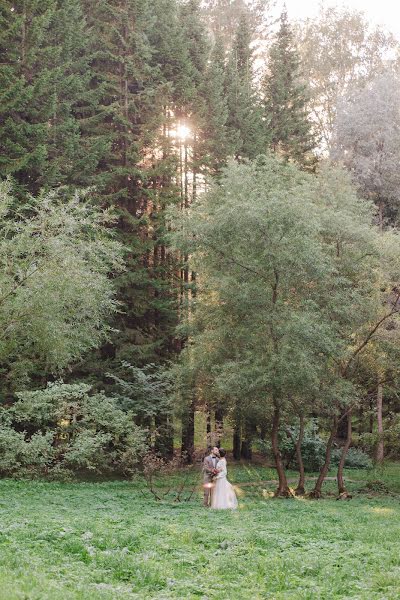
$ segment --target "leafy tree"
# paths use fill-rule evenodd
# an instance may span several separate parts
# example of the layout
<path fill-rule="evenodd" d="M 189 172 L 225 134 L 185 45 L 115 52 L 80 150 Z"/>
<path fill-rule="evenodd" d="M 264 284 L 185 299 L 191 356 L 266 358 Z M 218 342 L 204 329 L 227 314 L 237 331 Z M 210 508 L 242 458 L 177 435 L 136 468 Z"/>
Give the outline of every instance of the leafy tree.
<path fill-rule="evenodd" d="M 310 106 L 316 131 L 322 142 L 324 150 L 329 150 L 338 102 L 341 97 L 354 87 L 362 87 L 367 81 L 383 71 L 391 61 L 389 57 L 398 46 L 396 38 L 379 27 L 372 28 L 363 13 L 346 8 L 332 7 L 322 7 L 317 17 L 308 19 L 297 28 L 297 35 L 302 67 L 310 87 Z"/>
<path fill-rule="evenodd" d="M 301 59 L 296 47 L 286 11 L 281 14 L 279 30 L 269 52 L 268 70 L 263 82 L 263 104 L 267 143 L 269 147 L 287 160 L 292 160 L 304 168 L 312 168 L 315 164 L 315 157 L 312 152 L 315 148 L 316 142 L 308 112 L 308 104 L 309 96 L 307 88 L 301 80 L 302 76 L 300 68 Z"/>
<path fill-rule="evenodd" d="M 270 437 L 279 478 L 278 495 L 289 495 L 289 491 L 279 445 L 280 428 L 292 422 L 294 397 L 306 416 L 316 409 L 337 424 L 337 420 L 358 401 L 356 361 L 377 331 L 372 331 L 371 323 L 379 324 L 387 319 L 382 302 L 381 283 L 391 286 L 391 277 L 382 270 L 382 245 L 379 233 L 371 224 L 371 205 L 359 199 L 341 172 L 323 169 L 317 180 L 272 158 L 260 157 L 253 164 L 230 164 L 218 186 L 191 210 L 184 225 L 184 234 L 176 234 L 178 243 L 194 254 L 200 280 L 195 312 L 189 325 L 192 343 L 183 354 L 196 376 L 196 368 L 210 375 L 212 383 L 226 397 L 226 407 L 234 415 L 239 406 L 244 415 L 251 413 L 271 419 Z M 398 240 L 390 235 L 386 241 L 396 256 L 400 256 Z"/>
<path fill-rule="evenodd" d="M 400 202 L 400 174 L 397 167 L 400 159 L 400 83 L 398 77 L 388 73 L 380 76 L 369 83 L 366 87 L 343 99 L 339 104 L 334 133 L 332 157 L 342 162 L 349 171 L 363 196 L 372 200 L 377 205 L 379 224 L 381 228 L 388 222 L 393 223 L 398 217 Z"/>
<path fill-rule="evenodd" d="M 56 374 L 80 359 L 84 353 L 97 347 L 110 333 L 109 319 L 117 309 L 113 283 L 109 276 L 110 271 L 117 273 L 122 270 L 121 247 L 110 235 L 107 227 L 113 221 L 108 213 L 95 208 L 82 194 L 69 195 L 60 191 L 28 198 L 16 207 L 9 182 L 2 182 L 0 189 L 0 289 L 0 317 L 2 332 L 0 343 L 0 358 L 3 377 L 2 391 L 19 389 L 41 375 Z"/>
<path fill-rule="evenodd" d="M 265 38 L 270 25 L 269 11 L 274 3 L 268 0 L 205 0 L 202 4 L 205 19 L 215 39 L 220 39 L 225 50 L 230 50 L 240 21 L 243 17 L 249 22 L 253 41 Z"/>

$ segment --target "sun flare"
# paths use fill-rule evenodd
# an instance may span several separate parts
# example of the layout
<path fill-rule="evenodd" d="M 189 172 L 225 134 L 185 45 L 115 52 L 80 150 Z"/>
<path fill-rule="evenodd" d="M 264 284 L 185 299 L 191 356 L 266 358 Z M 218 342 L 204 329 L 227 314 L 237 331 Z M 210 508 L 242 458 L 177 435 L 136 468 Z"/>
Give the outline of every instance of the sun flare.
<path fill-rule="evenodd" d="M 190 129 L 187 125 L 183 124 L 179 124 L 176 129 L 176 137 L 183 141 L 189 138 L 191 134 L 191 130 Z"/>

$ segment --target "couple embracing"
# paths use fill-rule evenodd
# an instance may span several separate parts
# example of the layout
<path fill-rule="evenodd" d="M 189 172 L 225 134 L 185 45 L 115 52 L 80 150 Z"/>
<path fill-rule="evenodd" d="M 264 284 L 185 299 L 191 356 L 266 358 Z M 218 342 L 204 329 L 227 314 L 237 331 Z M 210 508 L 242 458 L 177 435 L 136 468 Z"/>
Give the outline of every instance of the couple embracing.
<path fill-rule="evenodd" d="M 215 447 L 210 449 L 204 460 L 203 466 L 204 482 L 204 506 L 216 509 L 237 509 L 238 504 L 235 492 L 232 485 L 227 481 L 227 472 L 226 451 L 221 448 Z"/>

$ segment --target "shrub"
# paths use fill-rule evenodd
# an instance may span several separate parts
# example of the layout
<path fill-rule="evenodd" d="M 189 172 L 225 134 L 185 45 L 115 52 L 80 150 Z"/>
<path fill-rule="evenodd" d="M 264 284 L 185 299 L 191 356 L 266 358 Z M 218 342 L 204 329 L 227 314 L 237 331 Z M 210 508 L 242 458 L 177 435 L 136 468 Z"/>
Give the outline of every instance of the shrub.
<path fill-rule="evenodd" d="M 302 454 L 305 470 L 307 472 L 314 472 L 319 470 L 324 463 L 326 443 L 318 433 L 317 424 L 312 420 L 306 425 L 302 445 Z M 280 432 L 279 444 L 283 459 L 286 464 L 287 468 L 296 468 L 297 464 L 295 452 L 295 445 L 293 440 L 297 439 L 298 435 L 298 428 L 293 427 L 289 428 L 293 438 L 285 432 Z M 257 444 L 259 451 L 268 456 L 272 456 L 270 440 L 259 440 Z"/>
<path fill-rule="evenodd" d="M 4 476 L 39 476 L 45 474 L 53 478 L 70 477 L 71 473 L 79 471 L 103 474 L 114 472 L 126 475 L 132 474 L 145 450 L 145 431 L 134 424 L 132 413 L 123 411 L 114 399 L 108 397 L 103 393 L 90 394 L 91 388 L 85 384 L 68 385 L 60 383 L 50 384 L 45 390 L 18 393 L 18 401 L 11 407 L 0 409 L 0 473 Z"/>
<path fill-rule="evenodd" d="M 345 468 L 364 469 L 368 469 L 372 467 L 372 460 L 365 452 L 358 448 L 350 447 L 346 457 Z M 335 448 L 332 453 L 331 465 L 338 465 L 339 463 L 342 451 L 340 448 Z"/>

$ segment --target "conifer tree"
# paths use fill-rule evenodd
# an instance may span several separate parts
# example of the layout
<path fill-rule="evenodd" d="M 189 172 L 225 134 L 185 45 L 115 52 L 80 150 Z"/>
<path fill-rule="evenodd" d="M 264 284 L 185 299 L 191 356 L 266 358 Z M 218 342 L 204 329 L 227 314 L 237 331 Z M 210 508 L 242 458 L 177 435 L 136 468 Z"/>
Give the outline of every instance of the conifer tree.
<path fill-rule="evenodd" d="M 294 43 L 294 38 L 285 9 L 281 15 L 280 22 L 280 27 L 269 53 L 268 71 L 263 81 L 264 105 L 264 114 L 267 146 L 288 160 L 292 160 L 304 168 L 313 168 L 315 164 L 315 156 L 311 153 L 317 144 L 312 132 L 312 125 L 307 112 L 308 95 L 306 86 L 301 82 L 300 58 Z"/>
<path fill-rule="evenodd" d="M 2 2 L 0 9 L 1 28 L 0 37 L 0 49 L 3 59 L 0 66 L 0 127 L 1 149 L 0 174 L 12 175 L 20 186 L 34 193 L 41 187 L 49 188 L 60 185 L 87 185 L 92 183 L 92 173 L 104 154 L 104 147 L 99 139 L 91 137 L 85 123 L 88 110 L 98 101 L 95 90 L 91 87 L 90 58 L 87 44 L 88 38 L 79 0 L 66 0 L 60 3 L 55 0 L 28 0 L 13 2 Z"/>
<path fill-rule="evenodd" d="M 213 48 L 208 66 L 206 70 L 201 93 L 204 99 L 203 130 L 203 144 L 201 149 L 204 159 L 206 169 L 213 175 L 220 173 L 222 167 L 225 166 L 227 158 L 231 153 L 231 147 L 229 143 L 227 126 L 228 112 L 228 106 L 224 88 L 225 76 L 225 53 L 223 44 L 221 39 L 217 38 Z"/>
<path fill-rule="evenodd" d="M 251 47 L 251 32 L 246 14 L 241 16 L 226 70 L 225 89 L 228 106 L 228 113 L 227 126 L 229 139 L 232 146 L 234 157 L 239 158 L 254 158 L 263 151 L 261 112 L 253 81 L 253 53 Z"/>

